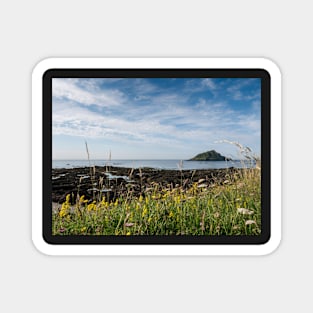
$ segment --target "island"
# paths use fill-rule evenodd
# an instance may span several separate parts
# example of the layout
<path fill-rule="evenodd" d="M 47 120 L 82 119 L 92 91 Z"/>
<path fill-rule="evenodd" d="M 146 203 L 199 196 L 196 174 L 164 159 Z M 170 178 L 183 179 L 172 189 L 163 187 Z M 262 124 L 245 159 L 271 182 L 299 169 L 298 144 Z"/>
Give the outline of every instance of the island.
<path fill-rule="evenodd" d="M 189 161 L 227 161 L 231 159 L 224 156 L 223 156 L 219 153 L 214 150 L 212 150 L 198 154 L 194 157 L 188 160 Z"/>

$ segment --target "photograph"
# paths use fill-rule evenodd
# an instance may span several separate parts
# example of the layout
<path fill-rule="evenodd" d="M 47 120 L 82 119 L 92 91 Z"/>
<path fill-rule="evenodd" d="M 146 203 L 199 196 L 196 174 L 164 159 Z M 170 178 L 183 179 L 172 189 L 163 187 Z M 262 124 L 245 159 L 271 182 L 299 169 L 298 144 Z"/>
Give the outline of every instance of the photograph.
<path fill-rule="evenodd" d="M 52 151 L 51 186 L 52 236 L 59 236 L 213 236 L 258 236 L 262 233 L 261 152 L 261 137 L 262 79 L 258 77 L 202 77 L 53 77 L 51 81 Z"/>

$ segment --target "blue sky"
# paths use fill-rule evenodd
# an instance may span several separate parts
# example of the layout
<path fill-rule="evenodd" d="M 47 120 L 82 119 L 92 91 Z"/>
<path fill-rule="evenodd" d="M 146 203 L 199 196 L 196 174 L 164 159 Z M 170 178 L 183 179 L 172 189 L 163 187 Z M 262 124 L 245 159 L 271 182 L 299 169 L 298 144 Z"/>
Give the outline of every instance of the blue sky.
<path fill-rule="evenodd" d="M 239 157 L 235 146 L 221 141 L 225 140 L 238 142 L 251 148 L 255 154 L 260 155 L 261 122 L 261 79 L 247 78 L 177 78 L 100 78 L 93 79 L 79 78 L 54 78 L 52 83 L 53 103 L 52 111 L 53 159 L 87 159 L 85 141 L 87 141 L 91 159 L 107 159 L 111 150 L 112 159 L 188 159 L 199 153 L 213 149 L 226 156 Z"/>

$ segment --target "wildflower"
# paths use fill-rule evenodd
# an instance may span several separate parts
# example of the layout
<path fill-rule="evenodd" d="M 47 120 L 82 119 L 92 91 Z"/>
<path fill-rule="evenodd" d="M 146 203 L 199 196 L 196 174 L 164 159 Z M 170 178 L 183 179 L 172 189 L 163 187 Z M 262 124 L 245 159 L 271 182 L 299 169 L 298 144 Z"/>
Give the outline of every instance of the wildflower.
<path fill-rule="evenodd" d="M 126 236 L 130 236 L 131 234 L 130 230 L 129 232 L 126 233 Z"/>
<path fill-rule="evenodd" d="M 247 220 L 245 223 L 245 225 L 250 225 L 255 224 L 256 226 L 256 222 L 253 220 Z"/>
<path fill-rule="evenodd" d="M 170 195 L 170 191 L 166 191 L 162 196 L 163 199 L 165 199 L 169 197 Z"/>
<path fill-rule="evenodd" d="M 146 207 L 145 207 L 142 213 L 142 217 L 144 217 L 147 213 L 148 211 Z"/>
<path fill-rule="evenodd" d="M 87 206 L 87 210 L 90 211 L 96 211 L 97 209 L 97 207 L 95 203 L 94 202 L 92 203 Z"/>
<path fill-rule="evenodd" d="M 67 194 L 66 197 L 66 203 L 69 203 L 70 201 L 70 194 Z"/>
<path fill-rule="evenodd" d="M 177 205 L 178 204 L 181 202 L 181 198 L 179 195 L 174 197 L 174 201 Z"/>
<path fill-rule="evenodd" d="M 135 225 L 134 223 L 125 223 L 125 225 L 124 223 L 125 227 L 131 227 Z"/>
<path fill-rule="evenodd" d="M 237 212 L 242 214 L 245 215 L 251 215 L 255 212 L 254 211 L 244 208 L 237 208 Z"/>
<path fill-rule="evenodd" d="M 243 182 L 239 182 L 237 185 L 237 188 L 241 188 L 244 187 L 244 183 Z"/>
<path fill-rule="evenodd" d="M 63 217 L 67 215 L 67 211 L 62 209 L 61 209 L 59 213 L 59 216 L 62 217 Z"/>
<path fill-rule="evenodd" d="M 69 193 L 66 197 L 65 203 L 64 201 L 62 204 L 62 205 L 61 209 L 59 213 L 59 216 L 62 217 L 66 216 L 69 212 L 70 208 L 70 195 Z"/>
<path fill-rule="evenodd" d="M 207 186 L 207 184 L 202 184 L 198 185 L 198 188 L 206 188 Z"/>
<path fill-rule="evenodd" d="M 85 232 L 87 228 L 88 227 L 82 227 L 81 230 L 81 232 Z"/>
<path fill-rule="evenodd" d="M 103 198 L 102 196 L 102 201 L 100 203 L 101 206 L 107 208 L 109 205 L 108 201 L 107 203 L 104 196 Z"/>
<path fill-rule="evenodd" d="M 173 212 L 171 211 L 170 210 L 169 216 L 170 218 L 174 216 Z"/>
<path fill-rule="evenodd" d="M 217 218 L 221 217 L 220 216 L 220 214 L 221 213 L 218 212 L 214 213 L 214 217 Z"/>
<path fill-rule="evenodd" d="M 89 201 L 85 199 L 85 195 L 82 195 L 79 200 L 79 203 L 86 203 Z"/>

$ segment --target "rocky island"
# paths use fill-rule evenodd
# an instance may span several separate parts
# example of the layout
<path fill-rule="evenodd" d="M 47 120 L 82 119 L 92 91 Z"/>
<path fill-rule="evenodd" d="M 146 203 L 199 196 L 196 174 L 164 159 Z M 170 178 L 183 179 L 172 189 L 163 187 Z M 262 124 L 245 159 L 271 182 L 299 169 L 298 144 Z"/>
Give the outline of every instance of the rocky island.
<path fill-rule="evenodd" d="M 224 156 L 223 156 L 219 153 L 214 150 L 212 150 L 198 154 L 194 157 L 193 158 L 188 160 L 189 161 L 227 161 L 231 159 Z"/>

